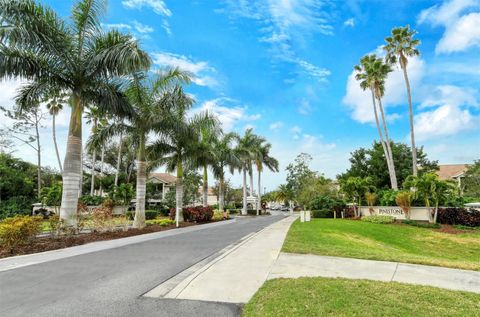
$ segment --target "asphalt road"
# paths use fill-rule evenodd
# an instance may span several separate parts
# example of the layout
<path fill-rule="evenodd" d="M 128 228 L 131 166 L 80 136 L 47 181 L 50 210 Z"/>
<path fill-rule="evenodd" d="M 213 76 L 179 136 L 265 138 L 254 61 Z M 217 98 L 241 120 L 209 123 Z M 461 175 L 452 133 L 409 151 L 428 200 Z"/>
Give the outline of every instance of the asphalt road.
<path fill-rule="evenodd" d="M 268 225 L 283 218 L 283 216 L 264 217 L 239 219 L 235 222 L 215 227 L 116 248 L 0 272 L 0 316 L 171 316 L 237 316 L 241 309 L 238 305 L 167 299 L 155 299 L 141 296 L 166 280 L 250 233 L 258 231 Z M 238 270 L 248 270 L 248 267 L 239 267 Z"/>

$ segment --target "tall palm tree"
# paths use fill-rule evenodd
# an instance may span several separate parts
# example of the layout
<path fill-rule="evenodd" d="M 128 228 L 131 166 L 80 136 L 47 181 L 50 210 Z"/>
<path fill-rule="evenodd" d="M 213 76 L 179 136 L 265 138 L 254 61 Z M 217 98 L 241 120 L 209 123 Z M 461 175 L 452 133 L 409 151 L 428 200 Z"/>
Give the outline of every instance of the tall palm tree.
<path fill-rule="evenodd" d="M 421 42 L 417 39 L 412 39 L 416 32 L 417 31 L 410 29 L 409 24 L 404 27 L 398 27 L 393 29 L 390 36 L 384 39 L 387 43 L 384 47 L 384 49 L 387 53 L 386 58 L 387 62 L 394 64 L 398 63 L 403 72 L 405 82 L 407 91 L 410 121 L 410 129 L 412 156 L 412 165 L 413 175 L 417 176 L 418 172 L 417 163 L 417 153 L 415 141 L 412 100 L 411 93 L 410 84 L 407 71 L 408 61 L 408 57 L 419 56 L 420 54 L 417 47 Z"/>
<path fill-rule="evenodd" d="M 100 113 L 98 108 L 94 106 L 93 106 L 88 109 L 88 110 L 85 117 L 87 119 L 86 123 L 92 125 L 91 132 L 93 134 L 95 134 L 98 127 L 98 123 L 101 118 L 101 113 Z M 96 159 L 96 155 L 97 147 L 94 146 L 91 148 L 92 152 L 92 156 L 91 179 L 91 184 L 90 195 L 92 196 L 94 195 L 95 185 L 95 175 Z"/>
<path fill-rule="evenodd" d="M 256 153 L 258 142 L 258 137 L 253 133 L 253 129 L 250 128 L 245 131 L 245 133 L 238 141 L 236 149 L 237 156 L 241 163 L 237 168 L 243 175 L 243 203 L 242 214 L 245 215 L 247 214 L 247 172 L 249 175 L 253 172 L 252 161 L 254 158 Z M 251 195 L 253 195 L 253 175 L 251 181 Z"/>
<path fill-rule="evenodd" d="M 385 80 L 391 69 L 387 64 L 383 63 L 382 59 L 378 58 L 374 53 L 363 57 L 361 60 L 360 65 L 356 65 L 354 68 L 357 73 L 355 78 L 360 82 L 360 86 L 363 90 L 370 89 L 372 96 L 372 102 L 376 125 L 380 140 L 384 151 L 390 178 L 392 189 L 398 189 L 395 167 L 386 122 L 385 115 L 381 101 L 385 90 Z M 378 106 L 381 112 L 383 128 L 385 135 L 385 140 L 383 135 L 378 116 L 376 100 L 378 101 Z"/>
<path fill-rule="evenodd" d="M 63 171 L 62 165 L 59 153 L 57 141 L 56 136 L 56 117 L 63 108 L 63 106 L 67 101 L 65 100 L 66 96 L 62 94 L 55 93 L 51 96 L 47 97 L 47 102 L 46 106 L 49 112 L 52 117 L 52 133 L 55 150 L 59 168 L 61 174 Z"/>
<path fill-rule="evenodd" d="M 66 225 L 76 227 L 76 215 L 81 172 L 82 132 L 82 115 L 85 108 L 94 105 L 103 110 L 126 114 L 131 113 L 131 108 L 121 92 L 121 77 L 142 69 L 148 69 L 150 62 L 148 54 L 140 49 L 137 42 L 132 36 L 123 34 L 116 30 L 105 32 L 101 30 L 100 18 L 106 7 L 106 0 L 79 0 L 73 5 L 71 18 L 68 22 L 63 20 L 52 10 L 32 0 L 0 0 L 0 19 L 2 23 L 0 34 L 2 41 L 0 48 L 0 79 L 18 77 L 30 81 L 18 91 L 17 102 L 24 108 L 35 104 L 53 90 L 67 91 L 70 95 L 72 109 L 68 134 L 67 147 L 63 168 L 63 188 L 60 217 Z"/>
<path fill-rule="evenodd" d="M 160 166 L 165 166 L 168 172 L 176 172 L 176 226 L 182 221 L 183 193 L 183 176 L 184 167 L 196 167 L 195 159 L 198 154 L 198 142 L 201 129 L 212 127 L 218 125 L 217 119 L 207 113 L 198 113 L 192 116 L 187 116 L 187 111 L 192 107 L 194 100 L 186 94 L 181 86 L 176 86 L 174 90 L 167 94 L 164 105 L 165 109 L 165 122 L 164 129 L 157 134 L 157 140 L 150 145 L 147 150 L 148 156 L 151 160 L 150 168 L 154 168 Z"/>
<path fill-rule="evenodd" d="M 255 164 L 257 168 L 258 176 L 258 198 L 256 208 L 257 216 L 260 212 L 261 199 L 262 195 L 261 188 L 261 174 L 265 167 L 274 172 L 279 172 L 279 162 L 274 158 L 270 154 L 271 144 L 265 142 L 260 144 L 259 150 L 259 154 L 255 158 Z"/>
<path fill-rule="evenodd" d="M 169 88 L 174 84 L 180 82 L 189 82 L 190 78 L 188 74 L 177 69 L 171 69 L 160 74 L 156 80 L 151 82 L 146 79 L 146 75 L 140 74 L 136 74 L 134 79 L 126 90 L 126 95 L 135 112 L 124 122 L 120 121 L 104 128 L 93 135 L 89 143 L 91 146 L 97 146 L 106 140 L 116 135 L 126 135 L 131 139 L 136 150 L 137 171 L 136 192 L 136 208 L 133 226 L 136 228 L 144 228 L 145 223 L 146 184 L 147 172 L 146 147 L 148 142 L 149 133 L 163 133 L 164 128 L 172 124 L 166 121 L 167 115 L 165 112 L 165 96 Z"/>
<path fill-rule="evenodd" d="M 219 209 L 222 213 L 224 211 L 225 201 L 225 168 L 229 168 L 230 172 L 233 173 L 234 169 L 239 166 L 240 162 L 234 147 L 234 142 L 238 141 L 239 137 L 236 133 L 231 132 L 220 137 L 216 139 L 213 145 L 214 160 L 213 169 L 214 176 L 218 179 L 219 183 L 219 188 L 218 192 L 219 198 Z"/>

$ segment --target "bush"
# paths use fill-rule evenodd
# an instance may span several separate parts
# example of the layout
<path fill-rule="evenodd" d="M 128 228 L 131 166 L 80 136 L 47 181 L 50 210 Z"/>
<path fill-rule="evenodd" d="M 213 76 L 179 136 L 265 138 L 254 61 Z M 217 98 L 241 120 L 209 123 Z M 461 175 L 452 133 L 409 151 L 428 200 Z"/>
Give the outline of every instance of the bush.
<path fill-rule="evenodd" d="M 23 196 L 15 196 L 6 200 L 2 200 L 0 204 L 0 219 L 11 217 L 18 215 L 30 215 L 32 211 L 32 203 L 34 202 L 31 197 Z"/>
<path fill-rule="evenodd" d="M 27 243 L 40 233 L 42 229 L 42 217 L 22 216 L 14 216 L 16 217 L 7 218 L 0 222 L 0 239 L 1 243 L 13 253 L 16 247 Z"/>
<path fill-rule="evenodd" d="M 225 219 L 229 219 L 229 214 L 230 213 L 226 212 L 226 217 L 224 217 L 224 213 L 219 211 L 220 210 L 214 210 L 214 213 L 212 219 L 214 221 L 220 221 Z"/>
<path fill-rule="evenodd" d="M 396 205 L 396 201 L 395 200 L 398 192 L 392 189 L 388 189 L 386 190 L 380 191 L 378 195 L 380 200 L 380 205 L 383 206 L 394 206 Z"/>
<path fill-rule="evenodd" d="M 474 209 L 458 208 L 439 208 L 438 212 L 437 221 L 438 223 L 454 225 L 462 225 L 471 227 L 475 227 L 480 226 L 480 211 Z"/>
<path fill-rule="evenodd" d="M 100 206 L 104 201 L 105 200 L 104 197 L 100 196 L 90 195 L 84 195 L 79 198 L 79 202 L 88 206 Z"/>
<path fill-rule="evenodd" d="M 134 220 L 134 216 L 135 212 L 133 211 L 126 211 L 125 215 L 128 220 Z"/>
<path fill-rule="evenodd" d="M 211 206 L 206 207 L 200 206 L 196 206 L 198 207 L 187 207 L 182 209 L 183 217 L 185 222 L 207 222 L 212 220 L 213 214 L 213 210 Z M 175 219 L 175 215 L 176 213 L 175 208 L 171 208 L 170 213 L 170 219 Z"/>
<path fill-rule="evenodd" d="M 171 219 L 153 219 L 148 221 L 147 225 L 159 225 L 163 227 L 164 227 L 176 224 L 175 223 L 175 221 Z"/>
<path fill-rule="evenodd" d="M 402 223 L 405 224 L 418 227 L 425 228 L 431 228 L 436 229 L 441 228 L 441 225 L 437 223 L 417 222 L 419 221 L 409 220 L 403 220 Z"/>
<path fill-rule="evenodd" d="M 145 219 L 148 220 L 152 220 L 156 218 L 159 214 L 159 212 L 155 210 L 146 210 L 145 213 Z M 133 214 L 134 216 L 134 213 Z"/>
<path fill-rule="evenodd" d="M 395 220 L 396 219 L 392 216 L 380 215 L 374 215 L 372 216 L 365 216 L 361 218 L 362 221 L 380 224 L 386 224 L 393 223 Z"/>
<path fill-rule="evenodd" d="M 334 213 L 332 210 L 328 210 L 324 209 L 325 210 L 312 210 L 311 213 L 312 218 L 334 218 Z"/>
<path fill-rule="evenodd" d="M 344 207 L 345 209 L 345 205 L 344 201 L 339 199 L 328 196 L 318 196 L 313 199 L 309 205 L 309 209 L 314 210 L 332 210 L 339 211 L 343 210 Z M 332 212 L 332 216 L 333 218 L 333 214 Z"/>

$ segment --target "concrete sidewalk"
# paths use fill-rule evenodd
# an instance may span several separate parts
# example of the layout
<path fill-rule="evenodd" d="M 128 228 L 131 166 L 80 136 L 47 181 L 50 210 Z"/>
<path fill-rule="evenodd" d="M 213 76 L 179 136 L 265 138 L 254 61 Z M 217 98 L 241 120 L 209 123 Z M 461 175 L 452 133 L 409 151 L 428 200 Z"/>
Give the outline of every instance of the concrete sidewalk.
<path fill-rule="evenodd" d="M 298 216 L 290 216 L 267 227 L 225 251 L 219 256 L 194 272 L 180 282 L 172 289 L 164 295 L 165 282 L 144 295 L 148 297 L 156 297 L 234 303 L 247 303 L 265 281 L 280 252 L 284 240 L 291 224 Z"/>
<path fill-rule="evenodd" d="M 268 279 L 281 278 L 316 277 L 338 277 L 354 279 L 365 279 L 389 282 L 393 281 L 398 282 L 431 286 L 455 290 L 466 291 L 480 293 L 480 272 L 431 266 L 391 262 L 366 260 L 304 254 L 281 253 L 278 259 L 270 272 Z"/>

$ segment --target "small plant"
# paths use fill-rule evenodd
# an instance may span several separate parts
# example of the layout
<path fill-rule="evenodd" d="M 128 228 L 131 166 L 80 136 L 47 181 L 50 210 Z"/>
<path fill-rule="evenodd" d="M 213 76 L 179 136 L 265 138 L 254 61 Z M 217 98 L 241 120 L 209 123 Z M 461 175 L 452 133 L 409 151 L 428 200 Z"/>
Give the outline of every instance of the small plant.
<path fill-rule="evenodd" d="M 393 216 L 381 215 L 374 215 L 372 216 L 365 216 L 361 218 L 362 221 L 380 224 L 387 224 L 392 223 L 396 220 L 395 219 Z"/>
<path fill-rule="evenodd" d="M 365 194 L 365 198 L 369 207 L 370 216 L 374 214 L 374 210 L 373 207 L 377 200 L 377 196 L 375 193 L 371 192 L 366 192 Z"/>
<path fill-rule="evenodd" d="M 158 225 L 164 227 L 172 225 L 176 224 L 175 223 L 175 221 L 171 219 L 167 219 L 165 218 L 163 219 L 156 219 L 150 220 L 148 221 L 148 225 Z"/>
<path fill-rule="evenodd" d="M 42 228 L 42 217 L 22 216 L 16 216 L 14 217 L 5 219 L 0 222 L 0 240 L 2 245 L 9 249 L 12 254 L 14 253 L 16 248 L 21 245 L 25 244 L 32 240 L 35 236 L 41 232 Z"/>
<path fill-rule="evenodd" d="M 100 206 L 102 207 L 95 208 L 93 211 L 93 219 L 92 217 L 93 225 L 93 230 L 96 231 L 102 232 L 107 231 L 112 231 L 113 229 L 112 214 L 112 209 L 108 207 Z"/>
<path fill-rule="evenodd" d="M 56 214 L 51 216 L 50 216 L 48 220 L 51 235 L 58 235 L 60 229 L 61 223 L 60 218 L 58 214 Z"/>
<path fill-rule="evenodd" d="M 407 220 L 410 220 L 411 203 L 412 203 L 413 196 L 411 192 L 407 191 L 402 191 L 398 192 L 395 198 L 396 204 L 400 207 L 401 207 L 405 214 Z"/>
<path fill-rule="evenodd" d="M 214 213 L 212 219 L 214 221 L 220 221 L 225 219 L 229 219 L 229 212 L 222 212 L 218 210 L 214 210 Z"/>
<path fill-rule="evenodd" d="M 145 213 L 145 219 L 148 220 L 152 220 L 156 218 L 159 214 L 159 212 L 155 210 L 146 210 Z M 133 214 L 134 216 L 134 213 Z"/>

